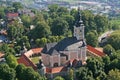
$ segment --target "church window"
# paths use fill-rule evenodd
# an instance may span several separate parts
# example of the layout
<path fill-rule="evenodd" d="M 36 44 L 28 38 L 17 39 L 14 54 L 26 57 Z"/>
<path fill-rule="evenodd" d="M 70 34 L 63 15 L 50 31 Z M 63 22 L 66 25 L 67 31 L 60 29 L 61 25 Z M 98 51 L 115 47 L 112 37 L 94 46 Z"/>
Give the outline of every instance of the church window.
<path fill-rule="evenodd" d="M 54 63 L 54 67 L 58 67 L 58 63 Z"/>

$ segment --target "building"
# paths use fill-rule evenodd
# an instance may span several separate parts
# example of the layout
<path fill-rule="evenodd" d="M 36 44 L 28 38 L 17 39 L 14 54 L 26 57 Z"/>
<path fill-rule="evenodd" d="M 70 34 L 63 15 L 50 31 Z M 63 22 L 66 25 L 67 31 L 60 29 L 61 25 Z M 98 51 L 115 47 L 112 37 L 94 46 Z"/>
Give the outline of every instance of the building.
<path fill-rule="evenodd" d="M 102 57 L 106 55 L 102 52 L 94 48 L 89 45 L 86 45 L 84 34 L 84 29 L 85 25 L 84 27 L 83 22 L 81 19 L 80 11 L 79 13 L 79 18 L 74 27 L 74 32 L 73 37 L 69 37 L 65 38 L 59 42 L 57 43 L 58 42 L 50 43 L 46 44 L 44 48 L 42 49 L 32 49 L 24 53 L 20 58 L 19 60 L 18 58 L 18 63 L 22 63 L 26 65 L 27 66 L 31 66 L 34 70 L 38 70 L 39 73 L 43 75 L 46 75 L 47 78 L 54 78 L 54 77 L 59 75 L 63 76 L 67 75 L 68 72 L 71 67 L 74 68 L 78 68 L 83 65 L 86 64 L 87 55 L 88 56 Z M 37 65 L 32 62 L 30 58 L 30 57 L 35 55 L 35 53 L 39 53 L 41 55 L 41 59 L 39 60 L 39 64 Z"/>
<path fill-rule="evenodd" d="M 17 13 L 7 13 L 6 16 L 8 20 L 11 20 L 18 19 L 19 14 Z"/>
<path fill-rule="evenodd" d="M 84 34 L 84 27 L 82 19 L 81 21 L 81 16 L 79 11 L 79 19 L 80 20 L 76 21 L 76 23 L 74 27 L 74 32 L 73 37 L 69 37 L 65 38 L 59 42 L 57 43 L 50 43 L 46 44 L 42 51 L 41 56 L 42 54 L 42 62 L 46 68 L 46 75 L 52 78 L 54 77 L 54 75 L 58 74 L 59 72 L 59 74 L 63 72 L 65 72 L 65 69 L 66 71 L 68 67 L 78 67 L 82 65 L 86 60 L 87 59 L 86 54 L 86 44 Z M 55 69 L 56 67 L 58 69 Z M 55 70 L 55 73 L 54 71 Z M 57 70 L 59 71 L 56 71 Z"/>
<path fill-rule="evenodd" d="M 5 61 L 5 57 L 4 59 L 5 54 L 1 52 L 0 53 L 0 63 Z"/>
<path fill-rule="evenodd" d="M 23 64 L 28 67 L 31 67 L 35 70 L 37 70 L 37 65 L 32 62 L 31 57 L 34 56 L 40 56 L 42 54 L 40 54 L 42 50 L 42 48 L 33 48 L 35 49 L 30 49 L 30 50 L 22 54 L 18 60 L 16 61 L 20 64 Z"/>

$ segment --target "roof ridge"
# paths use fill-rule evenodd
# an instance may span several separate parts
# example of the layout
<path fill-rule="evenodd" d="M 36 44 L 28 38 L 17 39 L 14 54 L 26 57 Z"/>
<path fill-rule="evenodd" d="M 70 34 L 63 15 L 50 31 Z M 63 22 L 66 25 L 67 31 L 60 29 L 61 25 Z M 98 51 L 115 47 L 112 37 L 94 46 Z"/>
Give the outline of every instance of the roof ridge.
<path fill-rule="evenodd" d="M 87 45 L 87 49 L 92 52 L 99 56 L 101 56 L 101 57 L 105 55 L 106 54 L 102 52 L 89 45 Z"/>
<path fill-rule="evenodd" d="M 36 65 L 25 55 L 23 55 L 25 58 L 35 70 L 37 69 Z"/>

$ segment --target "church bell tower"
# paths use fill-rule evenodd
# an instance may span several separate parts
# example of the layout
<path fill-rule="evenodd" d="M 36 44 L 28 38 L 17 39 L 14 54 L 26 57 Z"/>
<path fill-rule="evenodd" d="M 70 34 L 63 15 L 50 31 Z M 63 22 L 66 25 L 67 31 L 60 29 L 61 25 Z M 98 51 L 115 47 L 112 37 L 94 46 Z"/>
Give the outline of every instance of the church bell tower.
<path fill-rule="evenodd" d="M 84 40 L 84 27 L 85 27 L 81 18 L 80 10 L 78 10 L 79 12 L 78 11 L 79 16 L 79 20 L 75 23 L 74 30 L 74 37 L 76 37 L 78 41 L 79 40 Z"/>

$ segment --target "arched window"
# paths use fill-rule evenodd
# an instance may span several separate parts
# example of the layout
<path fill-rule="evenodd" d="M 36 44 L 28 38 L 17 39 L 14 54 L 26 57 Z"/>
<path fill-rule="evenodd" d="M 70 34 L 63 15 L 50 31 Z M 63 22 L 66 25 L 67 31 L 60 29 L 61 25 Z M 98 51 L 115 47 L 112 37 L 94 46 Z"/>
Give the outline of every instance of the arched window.
<path fill-rule="evenodd" d="M 54 63 L 54 67 L 58 67 L 58 63 Z"/>

